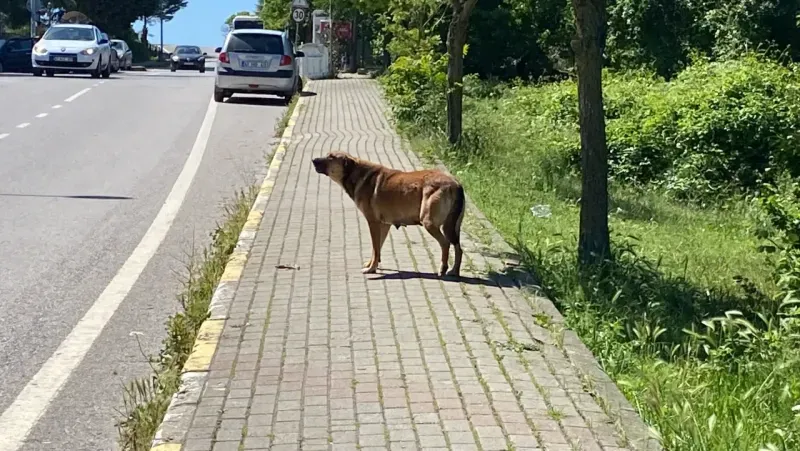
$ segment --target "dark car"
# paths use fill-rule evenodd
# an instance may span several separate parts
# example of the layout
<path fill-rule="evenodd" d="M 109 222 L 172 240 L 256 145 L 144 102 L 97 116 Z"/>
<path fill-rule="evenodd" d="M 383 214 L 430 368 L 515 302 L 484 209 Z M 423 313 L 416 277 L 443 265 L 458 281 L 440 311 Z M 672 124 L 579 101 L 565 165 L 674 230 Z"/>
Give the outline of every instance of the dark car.
<path fill-rule="evenodd" d="M 174 72 L 179 69 L 195 69 L 202 73 L 205 73 L 206 58 L 207 54 L 202 52 L 200 48 L 196 46 L 177 46 L 171 56 L 171 63 L 170 70 Z"/>
<path fill-rule="evenodd" d="M 15 37 L 5 40 L 0 39 L 0 72 L 32 72 L 31 56 L 34 40 L 29 37 Z"/>

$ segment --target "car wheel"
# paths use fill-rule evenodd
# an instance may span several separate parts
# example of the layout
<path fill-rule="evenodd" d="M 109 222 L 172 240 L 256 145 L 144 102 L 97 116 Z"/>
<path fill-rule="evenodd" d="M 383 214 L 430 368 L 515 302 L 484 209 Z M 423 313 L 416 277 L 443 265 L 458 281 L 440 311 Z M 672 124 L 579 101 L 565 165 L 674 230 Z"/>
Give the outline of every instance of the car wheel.
<path fill-rule="evenodd" d="M 97 66 L 96 69 L 91 72 L 91 77 L 94 78 L 100 78 L 101 76 L 101 65 L 102 61 L 99 61 Z"/>
<path fill-rule="evenodd" d="M 200 68 L 199 71 L 201 73 L 205 73 L 206 70 L 204 66 Z"/>
<path fill-rule="evenodd" d="M 43 71 L 40 69 L 33 69 L 32 72 L 33 76 L 39 77 L 43 75 Z"/>
<path fill-rule="evenodd" d="M 0 73 L 4 72 L 4 68 L 1 62 L 0 63 Z"/>
<path fill-rule="evenodd" d="M 225 91 L 215 88 L 214 91 L 214 98 L 215 102 L 219 103 L 224 102 L 225 98 L 226 98 Z"/>
<path fill-rule="evenodd" d="M 47 77 L 54 77 L 55 73 L 54 70 L 46 70 L 46 72 L 45 72 Z"/>
<path fill-rule="evenodd" d="M 287 105 L 288 105 L 291 103 L 293 96 L 291 95 L 284 95 L 283 98 L 284 103 Z"/>
<path fill-rule="evenodd" d="M 105 69 L 102 73 L 102 77 L 106 79 L 107 79 L 110 77 L 112 69 L 110 62 L 109 64 L 107 64 Z"/>

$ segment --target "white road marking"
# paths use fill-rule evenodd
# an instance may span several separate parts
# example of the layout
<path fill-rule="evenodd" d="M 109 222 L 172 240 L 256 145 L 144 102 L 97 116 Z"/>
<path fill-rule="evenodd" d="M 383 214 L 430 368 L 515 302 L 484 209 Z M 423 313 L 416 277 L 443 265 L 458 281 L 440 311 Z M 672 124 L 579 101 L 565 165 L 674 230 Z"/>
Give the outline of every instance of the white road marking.
<path fill-rule="evenodd" d="M 64 102 L 69 103 L 75 100 L 86 93 L 92 89 L 90 88 L 86 88 L 64 100 Z"/>
<path fill-rule="evenodd" d="M 49 114 L 47 113 L 41 113 L 37 115 L 36 118 L 43 118 L 47 116 Z"/>
<path fill-rule="evenodd" d="M 16 126 L 16 127 L 20 129 L 23 129 L 29 126 L 31 124 L 29 123 L 22 123 Z"/>
<path fill-rule="evenodd" d="M 51 108 L 54 109 L 58 109 L 62 108 L 62 105 L 55 105 Z"/>
<path fill-rule="evenodd" d="M 217 109 L 217 104 L 211 101 L 193 147 L 172 189 L 153 222 L 138 245 L 105 289 L 83 317 L 0 417 L 0 451 L 16 451 L 23 446 L 24 442 L 31 430 L 46 411 L 72 373 L 82 361 L 93 344 L 131 289 L 164 240 L 183 203 L 204 155 Z"/>
<path fill-rule="evenodd" d="M 11 136 L 9 134 L 5 133 L 4 134 L 0 134 L 0 140 L 7 138 L 9 136 Z"/>

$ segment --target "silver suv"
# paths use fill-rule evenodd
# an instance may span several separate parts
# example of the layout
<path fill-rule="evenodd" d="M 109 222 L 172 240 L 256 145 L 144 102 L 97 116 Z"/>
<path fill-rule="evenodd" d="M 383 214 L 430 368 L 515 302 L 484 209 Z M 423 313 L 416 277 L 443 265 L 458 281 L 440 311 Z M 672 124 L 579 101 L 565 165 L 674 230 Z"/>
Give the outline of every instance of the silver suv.
<path fill-rule="evenodd" d="M 283 97 L 287 104 L 299 89 L 300 83 L 298 71 L 297 58 L 304 56 L 302 52 L 295 52 L 287 33 L 273 30 L 242 29 L 232 31 L 227 35 L 224 45 L 216 50 L 219 55 L 215 77 L 214 98 L 216 102 L 221 102 L 237 93 L 267 94 Z"/>

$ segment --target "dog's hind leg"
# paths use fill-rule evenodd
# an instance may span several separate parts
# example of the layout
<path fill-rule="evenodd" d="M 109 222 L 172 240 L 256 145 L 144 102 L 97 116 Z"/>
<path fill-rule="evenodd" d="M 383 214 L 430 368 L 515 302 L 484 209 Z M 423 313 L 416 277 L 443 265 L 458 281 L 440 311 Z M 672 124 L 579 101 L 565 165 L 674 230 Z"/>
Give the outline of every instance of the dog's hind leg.
<path fill-rule="evenodd" d="M 465 196 L 463 187 L 457 187 L 456 202 L 446 220 L 443 226 L 443 231 L 446 238 L 454 247 L 454 265 L 451 271 L 446 275 L 457 277 L 460 275 L 460 269 L 463 253 L 460 243 L 460 231 L 462 222 L 466 207 L 465 202 Z"/>
<path fill-rule="evenodd" d="M 431 223 L 422 224 L 428 232 L 439 242 L 441 249 L 441 264 L 440 268 L 439 275 L 443 277 L 446 273 L 448 268 L 448 264 L 450 243 L 449 242 L 442 233 L 439 228 Z"/>

